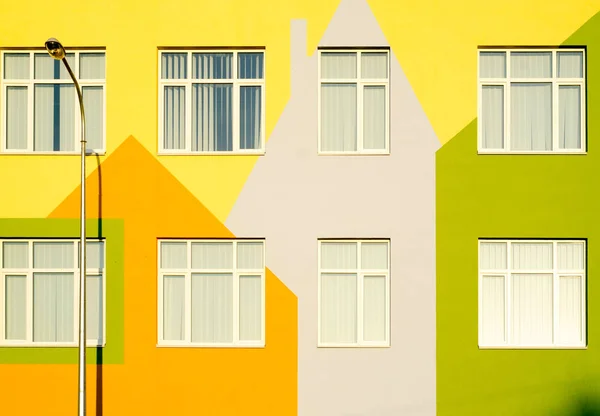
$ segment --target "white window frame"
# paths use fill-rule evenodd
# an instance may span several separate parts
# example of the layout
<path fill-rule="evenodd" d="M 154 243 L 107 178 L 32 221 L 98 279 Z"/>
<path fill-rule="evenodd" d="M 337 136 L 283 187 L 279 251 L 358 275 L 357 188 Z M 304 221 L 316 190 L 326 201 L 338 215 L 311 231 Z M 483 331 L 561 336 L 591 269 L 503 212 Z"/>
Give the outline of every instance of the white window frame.
<path fill-rule="evenodd" d="M 74 113 L 74 151 L 34 151 L 33 147 L 34 139 L 34 87 L 38 84 L 62 84 L 75 85 L 71 79 L 35 79 L 34 55 L 42 53 L 47 54 L 45 50 L 36 49 L 34 50 L 2 50 L 0 58 L 0 101 L 2 109 L 0 119 L 1 141 L 0 150 L 3 154 L 52 155 L 80 155 L 80 149 L 81 123 L 78 97 L 75 98 Z M 68 63 L 76 77 L 83 91 L 83 87 L 102 87 L 103 93 L 103 123 L 102 148 L 96 149 L 86 149 L 86 155 L 104 155 L 106 151 L 106 49 L 87 49 L 75 50 L 71 49 L 66 53 L 75 55 L 73 59 L 68 59 Z M 28 100 L 27 143 L 27 149 L 6 149 L 6 142 L 6 95 L 7 87 L 27 87 Z M 81 80 L 79 76 L 80 55 L 85 53 L 104 54 L 105 58 L 105 79 L 89 79 Z M 29 54 L 29 79 L 4 79 L 4 63 L 6 54 Z M 74 87 L 73 94 L 77 95 Z"/>
<path fill-rule="evenodd" d="M 478 100 L 478 154 L 585 154 L 587 137 L 586 126 L 587 109 L 586 104 L 586 80 L 587 76 L 586 69 L 586 50 L 581 48 L 532 48 L 502 49 L 489 48 L 485 49 L 478 49 L 477 54 Z M 536 150 L 510 150 L 510 102 L 511 94 L 510 87 L 512 82 L 517 83 L 552 83 L 552 150 L 548 151 Z M 558 100 L 559 86 L 579 86 L 581 92 L 580 96 L 581 104 L 581 149 L 559 149 L 559 105 Z M 482 145 L 482 121 L 482 94 L 483 86 L 503 86 L 504 96 L 504 149 L 485 149 Z M 511 52 L 552 52 L 552 78 L 511 78 Z M 506 76 L 502 78 L 480 78 L 480 54 L 486 52 L 506 53 Z M 557 52 L 582 52 L 582 78 L 558 78 Z"/>
<path fill-rule="evenodd" d="M 157 347 L 244 348 L 265 348 L 266 317 L 265 313 L 266 277 L 266 260 L 265 256 L 266 248 L 266 239 L 159 239 L 157 243 L 158 278 L 157 303 L 158 340 Z M 191 284 L 191 277 L 193 273 L 205 273 L 210 274 L 231 273 L 233 277 L 233 341 L 229 343 L 209 343 L 191 342 L 191 336 L 192 323 L 191 316 L 192 295 Z M 239 281 L 241 275 L 248 276 L 261 276 L 261 339 L 257 341 L 244 341 L 239 339 Z M 164 340 L 163 335 L 164 328 L 163 311 L 164 303 L 163 286 L 163 275 L 183 275 L 185 280 L 185 336 L 183 341 L 171 340 Z M 192 243 L 217 243 L 233 243 L 233 267 L 229 269 L 195 269 L 191 268 L 192 260 Z M 263 266 L 260 272 L 255 269 L 243 269 L 237 268 L 237 242 L 259 242 L 263 244 L 262 261 Z M 172 243 L 187 243 L 187 267 L 183 269 L 162 269 L 160 264 L 161 258 L 161 242 Z"/>
<path fill-rule="evenodd" d="M 318 53 L 318 104 L 317 108 L 318 114 L 318 155 L 390 155 L 390 125 L 391 121 L 390 100 L 391 55 L 389 48 L 357 49 L 323 48 L 319 48 Z M 324 84 L 355 84 L 357 87 L 357 150 L 353 151 L 323 151 L 321 145 L 322 141 L 321 132 L 321 86 Z M 385 86 L 385 92 L 386 119 L 385 132 L 385 149 L 364 149 L 363 129 L 364 103 L 363 94 L 365 86 Z M 357 77 L 346 79 L 322 79 L 321 74 L 321 57 L 322 53 L 356 53 L 357 57 Z M 383 79 L 361 79 L 361 53 L 387 53 L 387 78 Z"/>
<path fill-rule="evenodd" d="M 317 301 L 318 305 L 317 328 L 317 346 L 320 348 L 354 348 L 377 347 L 390 347 L 391 307 L 390 279 L 391 263 L 391 239 L 318 239 L 318 297 Z M 321 294 L 322 274 L 357 274 L 357 343 L 328 343 L 321 341 Z M 385 276 L 386 302 L 385 309 L 386 317 L 385 340 L 381 342 L 379 341 L 364 341 L 363 315 L 364 305 L 364 276 Z M 322 243 L 357 243 L 357 269 L 321 269 L 321 251 Z M 383 243 L 387 244 L 388 251 L 387 256 L 388 262 L 386 270 L 378 269 L 361 269 L 362 257 L 362 243 Z"/>
<path fill-rule="evenodd" d="M 0 239 L 0 347 L 78 347 L 79 307 L 79 286 L 80 282 L 79 265 L 79 239 Z M 74 304 L 73 342 L 33 342 L 33 273 L 72 273 L 75 279 L 74 284 L 73 304 Z M 17 275 L 26 277 L 26 341 L 20 340 L 5 340 L 5 317 L 6 305 L 5 290 L 6 286 L 5 279 L 7 275 L 12 276 Z M 57 269 L 33 268 L 33 243 L 62 243 L 69 242 L 73 244 L 74 267 Z M 106 341 L 106 240 L 100 239 L 87 239 L 87 242 L 104 242 L 103 249 L 104 268 L 86 268 L 86 278 L 90 276 L 100 276 L 102 280 L 102 304 L 103 324 L 101 338 L 96 340 L 86 339 L 86 347 L 105 347 Z M 3 253 L 2 246 L 3 242 L 21 242 L 28 243 L 28 268 L 3 268 Z"/>
<path fill-rule="evenodd" d="M 586 268 L 587 260 L 587 241 L 583 239 L 557 240 L 512 239 L 479 239 L 478 244 L 478 344 L 480 349 L 587 349 L 587 272 Z M 511 274 L 553 274 L 553 301 L 552 305 L 553 317 L 553 343 L 545 345 L 525 345 L 512 342 L 510 322 L 512 307 L 510 294 L 512 289 Z M 581 277 L 582 287 L 581 302 L 582 312 L 582 339 L 580 343 L 568 344 L 559 343 L 556 339 L 559 329 L 559 280 L 561 276 L 574 276 Z M 506 342 L 502 344 L 487 344 L 482 340 L 483 328 L 482 316 L 483 306 L 482 284 L 484 276 L 502 276 L 504 280 L 505 301 L 504 306 L 504 335 Z M 553 243 L 553 268 L 537 270 L 533 269 L 512 269 L 512 243 Z M 558 243 L 584 243 L 583 258 L 584 270 L 558 270 Z M 480 266 L 482 258 L 481 249 L 481 243 L 507 243 L 507 269 L 488 269 L 482 270 Z"/>
<path fill-rule="evenodd" d="M 225 49 L 160 49 L 158 59 L 158 155 L 265 155 L 266 135 L 265 131 L 266 121 L 265 107 L 266 95 L 266 49 L 241 49 L 237 50 Z M 232 84 L 232 151 L 192 151 L 192 88 L 193 84 Z M 166 86 L 176 86 L 185 87 L 185 149 L 165 149 L 163 137 L 164 109 L 164 90 Z M 253 86 L 261 88 L 261 134 L 260 141 L 261 147 L 257 149 L 240 149 L 240 90 L 241 86 Z M 225 53 L 232 54 L 232 71 L 233 77 L 229 79 L 192 79 L 192 57 L 193 53 Z M 263 53 L 263 77 L 259 79 L 238 79 L 238 53 Z M 187 54 L 186 69 L 187 78 L 179 79 L 162 79 L 162 55 L 171 53 Z"/>

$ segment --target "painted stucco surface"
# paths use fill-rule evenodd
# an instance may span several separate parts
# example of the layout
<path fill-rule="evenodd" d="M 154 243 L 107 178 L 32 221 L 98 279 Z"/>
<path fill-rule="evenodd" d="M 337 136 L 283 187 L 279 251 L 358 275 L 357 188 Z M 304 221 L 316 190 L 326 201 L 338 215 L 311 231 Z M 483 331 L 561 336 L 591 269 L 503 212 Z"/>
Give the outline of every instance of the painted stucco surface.
<path fill-rule="evenodd" d="M 573 416 L 594 415 L 600 413 L 600 350 L 597 343 L 600 336 L 600 285 L 598 280 L 600 252 L 600 223 L 597 216 L 600 211 L 600 195 L 597 191 L 600 174 L 598 143 L 600 136 L 600 123 L 595 114 L 600 103 L 600 84 L 596 75 L 600 69 L 600 16 L 596 15 L 566 41 L 567 45 L 587 46 L 587 101 L 588 155 L 477 155 L 477 119 L 437 152 L 437 380 L 438 412 L 440 416 L 496 415 L 533 416 Z M 478 269 L 477 250 L 478 238 L 587 238 L 587 332 L 588 348 L 584 350 L 478 350 Z"/>
<path fill-rule="evenodd" d="M 237 235 L 248 236 L 265 235 L 267 243 L 267 259 L 272 269 L 298 298 L 298 414 L 304 416 L 435 415 L 435 329 L 434 152 L 440 146 L 392 50 L 391 57 L 391 156 L 360 157 L 317 156 L 317 54 L 314 49 L 308 57 L 305 52 L 306 24 L 296 20 L 292 24 L 292 96 L 267 145 L 267 156 L 259 159 L 226 222 L 227 226 Z M 317 348 L 317 242 L 318 238 L 391 238 L 391 348 Z M 366 2 L 361 0 L 345 0 L 340 5 L 320 42 L 319 46 L 388 46 L 387 42 Z"/>

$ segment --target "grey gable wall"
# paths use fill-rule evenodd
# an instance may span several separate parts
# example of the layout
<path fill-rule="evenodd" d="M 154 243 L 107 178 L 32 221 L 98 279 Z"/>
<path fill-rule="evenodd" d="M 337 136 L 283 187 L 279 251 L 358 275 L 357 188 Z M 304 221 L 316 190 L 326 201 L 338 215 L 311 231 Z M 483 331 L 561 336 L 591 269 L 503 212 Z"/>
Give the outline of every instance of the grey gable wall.
<path fill-rule="evenodd" d="M 391 123 L 391 156 L 317 156 L 317 53 L 306 57 L 306 21 L 292 21 L 292 92 L 291 97 L 267 144 L 266 155 L 259 158 L 226 222 L 227 227 L 238 236 L 266 237 L 267 266 L 298 296 L 298 413 L 302 416 L 362 416 L 435 415 L 435 182 L 434 159 L 439 143 L 392 50 L 390 83 Z M 317 239 L 322 238 L 364 238 L 368 237 L 391 238 L 391 348 L 317 348 Z M 387 42 L 366 2 L 362 0 L 343 0 L 321 41 L 319 46 L 388 46 Z"/>

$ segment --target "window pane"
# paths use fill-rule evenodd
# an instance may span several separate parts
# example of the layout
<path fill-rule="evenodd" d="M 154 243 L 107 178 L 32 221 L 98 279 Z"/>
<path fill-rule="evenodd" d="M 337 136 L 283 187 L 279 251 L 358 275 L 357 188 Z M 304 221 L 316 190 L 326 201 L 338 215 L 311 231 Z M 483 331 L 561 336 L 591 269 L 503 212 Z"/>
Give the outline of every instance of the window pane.
<path fill-rule="evenodd" d="M 105 79 L 105 53 L 80 53 L 80 67 L 79 69 L 80 79 Z M 86 107 L 86 116 L 87 114 L 87 105 Z"/>
<path fill-rule="evenodd" d="M 241 79 L 259 79 L 263 78 L 263 53 L 238 53 L 238 77 Z"/>
<path fill-rule="evenodd" d="M 325 84 L 321 86 L 321 151 L 357 151 L 357 98 L 356 85 L 352 84 Z"/>
<path fill-rule="evenodd" d="M 482 276 L 481 298 L 482 308 L 480 315 L 482 332 L 480 338 L 483 345 L 502 345 L 505 341 L 505 287 L 504 276 Z"/>
<path fill-rule="evenodd" d="M 232 53 L 193 53 L 192 64 L 193 66 L 192 71 L 194 79 L 232 79 Z"/>
<path fill-rule="evenodd" d="M 504 86 L 482 86 L 481 105 L 481 121 L 482 147 L 485 149 L 504 149 Z"/>
<path fill-rule="evenodd" d="M 357 243 L 353 242 L 321 242 L 321 269 L 357 269 Z"/>
<path fill-rule="evenodd" d="M 36 53 L 34 56 L 34 69 L 35 79 L 41 79 L 48 80 L 57 79 L 70 80 L 71 78 L 62 61 L 56 60 L 51 57 L 45 52 L 43 53 Z M 68 52 L 66 56 L 68 62 L 74 65 L 74 54 Z M 74 66 L 71 66 L 72 70 L 74 70 Z"/>
<path fill-rule="evenodd" d="M 507 265 L 507 243 L 495 243 L 481 242 L 480 245 L 480 268 L 489 270 L 492 269 L 506 269 Z"/>
<path fill-rule="evenodd" d="M 99 86 L 83 86 L 82 91 L 85 111 L 86 133 L 86 149 L 90 151 L 95 150 L 102 150 L 104 147 L 103 143 L 104 129 L 104 100 L 103 87 Z"/>
<path fill-rule="evenodd" d="M 33 340 L 37 342 L 74 342 L 74 277 L 72 273 L 34 273 L 33 278 Z"/>
<path fill-rule="evenodd" d="M 322 274 L 321 279 L 321 342 L 326 343 L 357 343 L 357 276 L 354 274 Z"/>
<path fill-rule="evenodd" d="M 342 79 L 357 78 L 357 58 L 355 52 L 337 52 L 333 53 L 329 52 L 323 52 L 321 55 L 321 79 Z"/>
<path fill-rule="evenodd" d="M 102 342 L 103 324 L 103 290 L 102 277 L 98 275 L 86 275 L 86 336 L 87 340 L 97 340 Z"/>
<path fill-rule="evenodd" d="M 29 72 L 29 53 L 8 53 L 4 55 L 4 79 L 27 79 L 30 77 Z"/>
<path fill-rule="evenodd" d="M 100 241 L 88 241 L 86 244 L 86 268 L 91 269 L 99 269 L 105 267 L 104 250 L 104 242 Z M 79 243 L 78 248 L 79 250 Z"/>
<path fill-rule="evenodd" d="M 261 96 L 262 88 L 258 86 L 240 86 L 240 149 L 259 149 L 261 145 Z"/>
<path fill-rule="evenodd" d="M 167 341 L 172 340 L 185 340 L 185 280 L 184 276 L 164 275 L 163 280 L 163 339 Z"/>
<path fill-rule="evenodd" d="M 185 149 L 185 87 L 181 86 L 164 86 L 164 93 L 163 145 L 165 149 Z"/>
<path fill-rule="evenodd" d="M 187 53 L 161 53 L 161 79 L 185 79 L 187 76 Z"/>
<path fill-rule="evenodd" d="M 386 282 L 384 276 L 364 276 L 364 314 L 363 318 L 364 338 L 365 341 L 386 341 Z"/>
<path fill-rule="evenodd" d="M 513 83 L 511 86 L 511 144 L 512 150 L 552 150 L 552 88 L 550 83 L 540 83 L 536 84 L 530 83 L 517 84 Z"/>
<path fill-rule="evenodd" d="M 511 52 L 511 77 L 520 78 L 548 78 L 552 77 L 552 52 Z"/>
<path fill-rule="evenodd" d="M 28 94 L 27 87 L 8 86 L 6 90 L 6 149 L 27 149 L 28 108 Z"/>
<path fill-rule="evenodd" d="M 371 149 L 384 150 L 386 147 L 386 118 L 387 113 L 386 108 L 386 86 L 365 86 L 363 99 L 364 103 L 363 138 L 363 147 L 366 149 Z"/>
<path fill-rule="evenodd" d="M 239 321 L 239 337 L 241 341 L 257 341 L 261 340 L 262 328 L 262 304 L 261 306 L 262 293 L 261 276 L 240 276 L 239 285 Z"/>
<path fill-rule="evenodd" d="M 583 78 L 583 52 L 558 52 L 558 77 L 563 78 Z"/>
<path fill-rule="evenodd" d="M 232 84 L 193 84 L 192 111 L 192 150 L 205 152 L 210 151 L 232 151 Z"/>
<path fill-rule="evenodd" d="M 371 79 L 378 78 L 380 79 L 387 78 L 388 58 L 388 54 L 380 52 L 363 52 L 361 55 L 361 78 L 366 79 L 364 78 Z"/>
<path fill-rule="evenodd" d="M 552 274 L 512 274 L 512 337 L 514 344 L 527 345 L 547 345 L 552 343 L 552 337 L 553 323 L 552 319 L 553 313 L 553 309 L 552 305 L 553 299 L 552 278 Z"/>
<path fill-rule="evenodd" d="M 33 242 L 33 260 L 34 268 L 46 268 L 50 269 L 69 268 L 74 268 L 74 251 L 73 242 Z"/>
<path fill-rule="evenodd" d="M 552 269 L 553 267 L 553 252 L 552 243 L 512 243 L 512 268 L 515 269 L 529 270 Z"/>
<path fill-rule="evenodd" d="M 561 270 L 575 270 L 579 271 L 584 269 L 584 243 L 558 243 L 558 268 Z"/>
<path fill-rule="evenodd" d="M 26 340 L 26 276 L 12 275 L 6 275 L 5 288 L 5 314 L 5 338 L 8 340 Z"/>
<path fill-rule="evenodd" d="M 559 86 L 559 149 L 581 149 L 581 93 L 580 86 Z"/>
<path fill-rule="evenodd" d="M 558 339 L 560 344 L 568 344 L 581 343 L 583 339 L 582 299 L 582 280 L 581 276 L 561 276 L 559 279 L 559 324 Z"/>
<path fill-rule="evenodd" d="M 29 264 L 28 255 L 28 247 L 29 247 L 27 242 L 3 242 L 3 268 L 28 268 Z"/>
<path fill-rule="evenodd" d="M 74 151 L 75 95 L 74 85 L 58 84 L 41 84 L 35 85 L 34 104 L 34 151 Z"/>
<path fill-rule="evenodd" d="M 239 242 L 237 245 L 237 267 L 241 269 L 263 269 L 263 242 Z"/>
<path fill-rule="evenodd" d="M 187 243 L 183 242 L 161 242 L 160 247 L 161 252 L 160 256 L 161 260 L 161 268 L 168 269 L 180 269 L 187 268 Z"/>
<path fill-rule="evenodd" d="M 229 269 L 233 268 L 233 243 L 229 242 L 205 242 L 201 243 L 192 243 L 192 268 L 197 269 Z"/>
<path fill-rule="evenodd" d="M 480 78 L 502 78 L 506 77 L 506 52 L 480 52 L 480 63 L 479 61 Z"/>
<path fill-rule="evenodd" d="M 361 269 L 388 269 L 388 244 L 381 242 L 363 242 L 361 245 Z"/>
<path fill-rule="evenodd" d="M 229 343 L 233 341 L 233 276 L 230 274 L 192 274 L 192 342 L 213 343 Z"/>

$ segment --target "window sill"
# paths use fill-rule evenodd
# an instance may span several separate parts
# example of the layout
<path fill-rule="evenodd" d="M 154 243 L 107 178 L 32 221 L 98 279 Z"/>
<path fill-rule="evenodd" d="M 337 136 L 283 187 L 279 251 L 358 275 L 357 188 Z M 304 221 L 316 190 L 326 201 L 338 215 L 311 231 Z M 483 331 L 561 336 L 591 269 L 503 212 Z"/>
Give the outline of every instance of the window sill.
<path fill-rule="evenodd" d="M 177 344 L 160 343 L 156 344 L 156 348 L 194 348 L 209 349 L 213 348 L 238 349 L 261 349 L 266 347 L 264 343 L 258 344 L 195 344 Z"/>
<path fill-rule="evenodd" d="M 386 152 L 318 152 L 318 156 L 390 156 L 391 153 L 388 151 L 384 151 Z"/>
<path fill-rule="evenodd" d="M 325 349 L 330 348 L 334 349 L 341 348 L 347 348 L 370 349 L 368 348 L 375 349 L 382 349 L 391 348 L 391 344 L 318 344 L 316 348 L 321 348 Z"/>
<path fill-rule="evenodd" d="M 540 151 L 488 151 L 478 150 L 478 155 L 587 155 L 587 151 L 548 151 L 544 152 Z"/>
<path fill-rule="evenodd" d="M 61 152 L 17 152 L 13 152 L 1 151 L 0 156 L 80 156 L 81 152 L 77 151 Z M 88 151 L 85 156 L 105 156 L 107 151 L 92 152 Z"/>
<path fill-rule="evenodd" d="M 75 343 L 0 343 L 0 348 L 77 348 L 79 344 Z M 106 345 L 106 343 L 99 344 L 95 343 L 89 344 L 86 344 L 86 348 L 104 348 Z"/>
<path fill-rule="evenodd" d="M 589 346 L 585 345 L 528 345 L 524 346 L 516 345 L 500 345 L 498 346 L 477 346 L 481 350 L 587 350 Z"/>
<path fill-rule="evenodd" d="M 259 151 L 245 152 L 222 151 L 208 152 L 171 152 L 159 151 L 157 156 L 264 156 L 266 152 L 263 150 Z"/>

